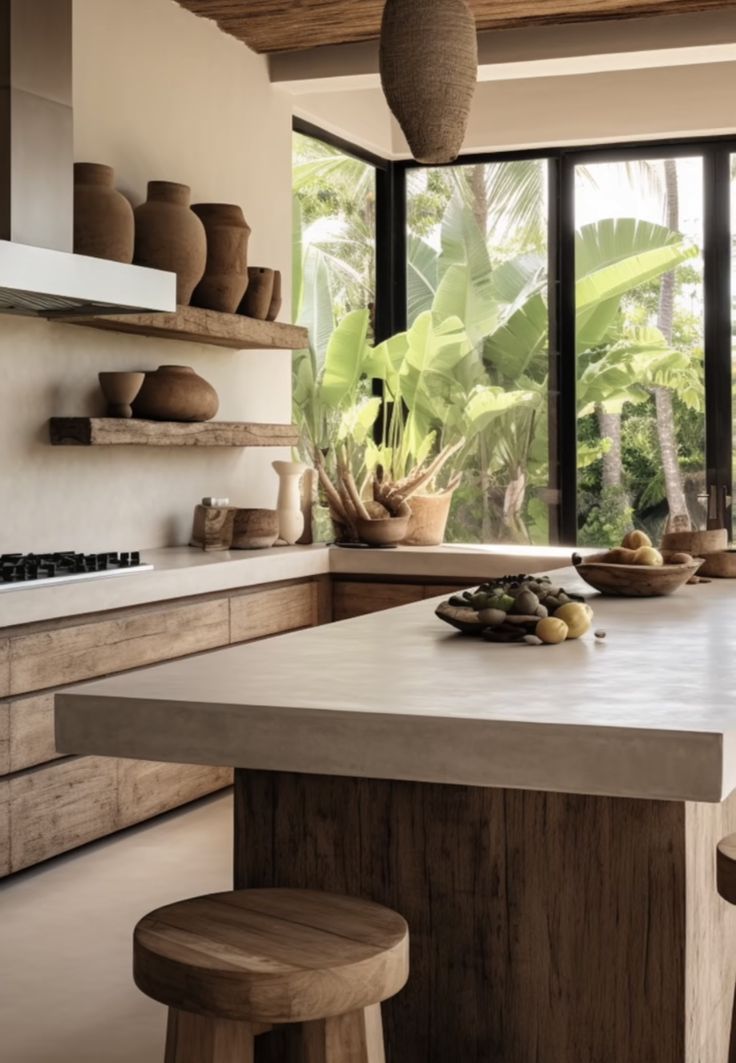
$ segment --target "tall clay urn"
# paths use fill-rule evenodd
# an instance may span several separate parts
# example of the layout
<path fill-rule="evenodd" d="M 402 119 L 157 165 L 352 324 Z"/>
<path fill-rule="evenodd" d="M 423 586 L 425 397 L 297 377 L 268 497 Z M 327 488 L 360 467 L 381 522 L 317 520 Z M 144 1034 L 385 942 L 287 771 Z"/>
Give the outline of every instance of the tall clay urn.
<path fill-rule="evenodd" d="M 455 159 L 461 150 L 477 80 L 478 55 L 475 19 L 466 0 L 386 0 L 380 36 L 379 63 L 382 86 L 388 105 L 401 126 L 415 159 L 428 164 L 446 163 Z"/>
<path fill-rule="evenodd" d="M 203 203 L 193 205 L 192 209 L 204 225 L 207 241 L 207 256 L 204 276 L 195 289 L 191 299 L 192 305 L 229 313 L 236 311 L 244 295 L 248 283 L 247 262 L 248 242 L 251 230 L 247 223 L 239 206 L 230 204 Z"/>
<path fill-rule="evenodd" d="M 177 304 L 189 305 L 193 291 L 204 274 L 207 256 L 207 239 L 203 223 L 190 208 L 190 188 L 186 185 L 162 181 L 150 181 L 148 185 L 148 200 L 135 209 L 135 247 L 134 260 L 136 264 L 177 273 Z"/>
<path fill-rule="evenodd" d="M 126 263 L 132 263 L 134 248 L 134 215 L 132 205 L 114 186 L 114 172 L 111 166 L 84 162 L 74 164 L 74 253 Z"/>
<path fill-rule="evenodd" d="M 202 422 L 211 419 L 218 410 L 219 402 L 216 390 L 190 367 L 165 365 L 154 371 L 146 372 L 143 383 L 132 405 L 133 416 L 140 419 L 187 422 Z"/>

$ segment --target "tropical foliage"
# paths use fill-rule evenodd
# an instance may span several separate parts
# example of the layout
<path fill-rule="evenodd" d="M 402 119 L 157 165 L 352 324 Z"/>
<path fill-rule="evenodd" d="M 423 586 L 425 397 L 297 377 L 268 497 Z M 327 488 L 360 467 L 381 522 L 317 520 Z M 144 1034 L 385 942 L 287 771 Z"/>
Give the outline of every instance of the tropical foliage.
<path fill-rule="evenodd" d="M 354 200 L 370 196 L 370 168 L 325 148 L 319 158 L 306 157 L 295 167 L 295 210 L 308 224 L 295 224 L 295 305 L 310 330 L 310 348 L 294 355 L 294 407 L 309 446 L 325 453 L 339 444 L 353 455 L 356 477 L 380 463 L 397 475 L 450 444 L 463 442 L 448 474 L 462 467 L 465 481 L 456 496 L 448 537 L 457 541 L 548 541 L 550 371 L 543 162 L 533 161 L 422 172 L 410 195 L 407 276 L 409 329 L 381 344 L 372 344 L 371 318 L 373 265 L 369 207 Z M 635 513 L 659 512 L 666 494 L 662 474 L 652 476 L 649 464 L 657 465 L 658 434 L 652 395 L 664 391 L 674 404 L 679 438 L 697 437 L 702 418 L 702 354 L 683 332 L 682 313 L 674 329 L 662 330 L 651 305 L 666 277 L 680 277 L 699 249 L 674 228 L 636 217 L 610 218 L 583 225 L 576 234 L 576 292 L 581 539 L 612 542 Z M 614 458 L 619 463 L 618 481 L 602 482 Z M 697 467 L 700 456 L 695 438 L 685 464 Z M 609 423 L 617 425 L 608 437 L 600 426 Z M 318 211 L 327 187 L 326 214 Z"/>

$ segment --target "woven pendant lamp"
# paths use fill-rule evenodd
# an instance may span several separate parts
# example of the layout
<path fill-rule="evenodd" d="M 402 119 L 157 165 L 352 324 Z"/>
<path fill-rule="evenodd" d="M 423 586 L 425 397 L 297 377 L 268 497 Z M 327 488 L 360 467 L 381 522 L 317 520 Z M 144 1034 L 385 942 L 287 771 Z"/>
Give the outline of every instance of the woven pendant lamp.
<path fill-rule="evenodd" d="M 458 155 L 462 146 L 477 79 L 478 54 L 475 20 L 466 0 L 387 0 L 383 14 L 380 42 L 380 70 L 383 89 L 388 105 L 401 126 L 416 161 L 434 164 L 452 162 Z"/>

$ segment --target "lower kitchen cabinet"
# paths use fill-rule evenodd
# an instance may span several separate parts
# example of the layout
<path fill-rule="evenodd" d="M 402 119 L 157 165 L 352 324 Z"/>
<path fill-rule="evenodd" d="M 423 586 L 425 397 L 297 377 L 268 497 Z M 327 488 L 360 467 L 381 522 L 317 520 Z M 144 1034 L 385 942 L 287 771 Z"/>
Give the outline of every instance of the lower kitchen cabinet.
<path fill-rule="evenodd" d="M 53 764 L 17 774 L 0 782 L 0 809 L 7 805 L 9 836 L 6 873 L 27 868 L 48 858 L 142 821 L 230 785 L 233 776 L 230 769 L 119 760 L 109 758 L 82 757 L 64 759 Z"/>
<path fill-rule="evenodd" d="M 460 581 L 454 585 L 444 583 L 407 583 L 366 581 L 343 579 L 336 579 L 333 585 L 333 620 L 343 620 L 441 595 L 450 595 L 464 586 L 475 585 L 467 581 Z"/>
<path fill-rule="evenodd" d="M 127 609 L 111 613 L 5 630 L 0 638 L 0 780 L 0 878 L 231 785 L 232 769 L 91 757 L 61 757 L 55 749 L 53 703 L 55 693 L 78 681 L 317 624 L 328 617 L 329 579 L 321 577 Z"/>

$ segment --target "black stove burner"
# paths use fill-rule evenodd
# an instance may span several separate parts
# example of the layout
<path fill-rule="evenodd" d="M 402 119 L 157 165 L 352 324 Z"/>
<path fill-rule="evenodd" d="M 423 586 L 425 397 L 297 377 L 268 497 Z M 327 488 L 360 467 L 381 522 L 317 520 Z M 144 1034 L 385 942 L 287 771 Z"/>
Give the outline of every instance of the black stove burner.
<path fill-rule="evenodd" d="M 136 568 L 141 566 L 140 551 L 113 553 L 86 554 L 71 551 L 65 552 L 38 554 L 0 554 L 0 584 L 12 584 L 63 577 L 67 578 Z"/>

